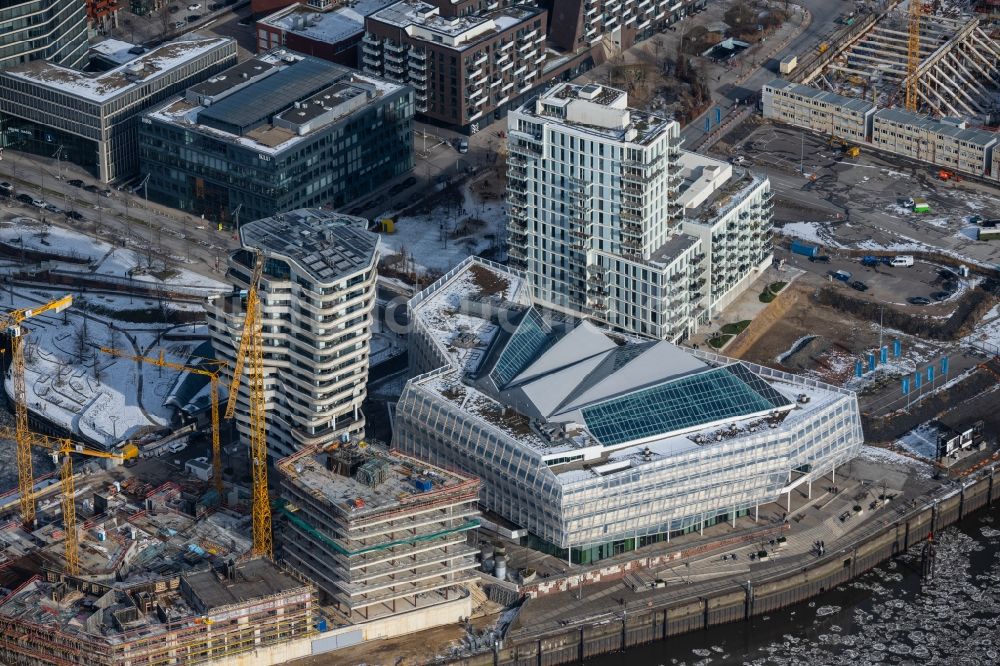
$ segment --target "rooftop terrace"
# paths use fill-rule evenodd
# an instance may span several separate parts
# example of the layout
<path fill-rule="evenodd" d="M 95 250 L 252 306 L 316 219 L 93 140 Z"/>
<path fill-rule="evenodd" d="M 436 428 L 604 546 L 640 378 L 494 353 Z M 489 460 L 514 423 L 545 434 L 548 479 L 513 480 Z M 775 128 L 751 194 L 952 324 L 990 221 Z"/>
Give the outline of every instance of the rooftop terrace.
<path fill-rule="evenodd" d="M 372 265 L 378 248 L 379 236 L 366 230 L 367 220 L 317 209 L 298 209 L 248 223 L 239 228 L 242 247 L 262 250 L 266 255 L 284 258 L 296 264 L 300 271 L 319 283 L 330 284 Z"/>

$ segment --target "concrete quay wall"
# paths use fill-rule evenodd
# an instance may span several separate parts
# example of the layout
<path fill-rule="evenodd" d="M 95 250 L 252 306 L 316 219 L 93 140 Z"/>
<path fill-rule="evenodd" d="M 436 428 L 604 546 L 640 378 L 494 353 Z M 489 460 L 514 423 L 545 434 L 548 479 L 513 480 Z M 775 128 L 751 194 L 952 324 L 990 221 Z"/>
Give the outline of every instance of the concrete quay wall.
<path fill-rule="evenodd" d="M 726 584 L 696 597 L 681 598 L 676 591 L 668 598 L 655 599 L 652 594 L 646 607 L 622 613 L 620 608 L 612 609 L 605 615 L 586 624 L 572 625 L 572 616 L 566 615 L 571 625 L 554 630 L 534 632 L 530 629 L 512 632 L 502 646 L 493 651 L 448 662 L 456 666 L 554 666 L 662 640 L 688 632 L 747 619 L 798 603 L 825 592 L 858 576 L 924 540 L 937 531 L 1000 499 L 1000 474 L 989 468 L 981 478 L 969 481 L 920 507 L 916 507 L 893 522 L 870 526 L 853 542 L 820 559 L 812 561 L 801 567 L 742 585 Z"/>

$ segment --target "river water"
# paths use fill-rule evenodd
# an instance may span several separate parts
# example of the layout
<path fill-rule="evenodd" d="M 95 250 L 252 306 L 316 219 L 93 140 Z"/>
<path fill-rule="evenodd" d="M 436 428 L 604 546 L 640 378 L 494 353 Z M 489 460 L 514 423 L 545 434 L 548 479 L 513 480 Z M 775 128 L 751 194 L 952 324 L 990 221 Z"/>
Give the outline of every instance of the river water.
<path fill-rule="evenodd" d="M 826 594 L 749 622 L 721 626 L 585 661 L 588 666 L 755 666 L 863 666 L 881 664 L 960 666 L 1000 665 L 1000 507 L 976 514 L 939 533 L 934 579 L 921 582 L 919 549 L 915 549 Z"/>

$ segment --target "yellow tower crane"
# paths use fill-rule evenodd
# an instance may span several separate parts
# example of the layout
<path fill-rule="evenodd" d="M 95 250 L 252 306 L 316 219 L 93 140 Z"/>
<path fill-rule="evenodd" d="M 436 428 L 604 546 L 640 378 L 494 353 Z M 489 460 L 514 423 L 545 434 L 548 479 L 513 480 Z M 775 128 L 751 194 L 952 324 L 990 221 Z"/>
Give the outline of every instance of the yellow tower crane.
<path fill-rule="evenodd" d="M 72 455 L 77 454 L 92 457 L 124 461 L 138 456 L 138 449 L 134 444 L 128 444 L 119 452 L 111 453 L 88 448 L 67 438 L 57 438 L 29 432 L 30 444 L 49 450 L 56 464 L 60 466 L 61 492 L 61 501 L 65 534 L 65 572 L 76 576 L 79 572 L 79 556 L 74 495 L 74 480 Z M 0 428 L 0 437 L 15 438 L 17 433 L 7 428 Z"/>
<path fill-rule="evenodd" d="M 920 63 L 920 30 L 921 4 L 920 0 L 909 0 L 908 44 L 907 75 L 905 81 L 905 108 L 916 113 L 918 105 L 918 86 L 916 73 Z"/>
<path fill-rule="evenodd" d="M 262 328 L 258 292 L 258 288 L 264 264 L 264 257 L 257 251 L 253 271 L 246 294 L 245 315 L 240 341 L 236 350 L 233 376 L 230 384 L 225 419 L 234 418 L 238 395 L 243 373 L 246 367 L 248 381 L 250 434 L 249 441 L 252 482 L 252 517 L 253 553 L 273 559 L 270 499 L 268 493 L 265 402 Z"/>
<path fill-rule="evenodd" d="M 114 356 L 134 361 L 191 373 L 209 377 L 210 382 L 213 468 L 213 483 L 221 501 L 223 494 L 220 429 L 219 394 L 219 376 L 225 363 L 221 361 L 210 361 L 219 367 L 214 370 L 167 361 L 161 349 L 156 357 L 149 357 L 131 354 L 117 349 L 102 347 L 101 352 Z"/>
<path fill-rule="evenodd" d="M 10 339 L 11 353 L 11 370 L 13 386 L 13 399 L 15 407 L 15 434 L 13 438 L 16 443 L 16 461 L 18 473 L 21 513 L 24 524 L 29 527 L 35 522 L 35 506 L 33 492 L 34 487 L 31 450 L 31 433 L 28 426 L 28 409 L 26 400 L 25 367 L 23 343 L 23 337 L 28 332 L 22 324 L 25 320 L 46 313 L 59 313 L 72 305 L 72 296 L 68 295 L 35 308 L 19 309 L 0 314 L 0 323 L 5 329 Z"/>

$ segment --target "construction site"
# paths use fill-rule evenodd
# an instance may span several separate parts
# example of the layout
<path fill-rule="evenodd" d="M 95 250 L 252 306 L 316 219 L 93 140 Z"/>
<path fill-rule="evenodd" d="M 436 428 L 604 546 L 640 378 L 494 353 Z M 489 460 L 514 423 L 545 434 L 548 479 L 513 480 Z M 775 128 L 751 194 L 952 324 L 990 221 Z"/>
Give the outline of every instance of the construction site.
<path fill-rule="evenodd" d="M 199 287 L 160 292 L 160 314 L 125 305 L 148 298 L 146 283 L 105 277 L 100 268 L 116 250 L 91 246 L 72 232 L 43 226 L 40 236 L 16 221 L 6 230 L 23 254 L 6 266 L 7 304 L 0 316 L 5 340 L 6 395 L 10 412 L 0 430 L 0 439 L 12 454 L 5 482 L 15 486 L 0 496 L 0 662 L 7 664 L 162 664 L 235 663 L 251 651 L 254 663 L 269 664 L 315 653 L 311 636 L 319 632 L 315 586 L 273 560 L 264 432 L 263 391 L 257 289 L 263 260 L 239 303 L 244 315 L 232 370 L 214 359 L 199 321 L 204 308 L 180 298 L 185 332 L 170 322 L 167 303 L 175 296 L 197 297 L 227 289 L 223 282 L 181 278 Z M 90 264 L 94 292 L 63 293 L 23 271 L 29 261 L 73 260 Z M 249 400 L 250 448 L 238 447 L 229 427 L 241 387 Z M 181 453 L 200 438 L 208 450 L 201 456 Z M 24 248 L 36 242 L 41 246 L 25 258 Z M 118 260 L 133 260 L 125 250 Z"/>
<path fill-rule="evenodd" d="M 870 15 L 855 35 L 834 46 L 824 43 L 819 46 L 822 56 L 815 67 L 799 75 L 798 82 L 816 86 L 850 97 L 865 99 L 880 107 L 901 107 L 911 111 L 963 119 L 972 125 L 996 127 L 1000 122 L 1000 47 L 997 32 L 982 25 L 980 15 L 963 15 L 939 2 L 920 3 L 915 1 L 898 4 L 882 14 Z"/>

